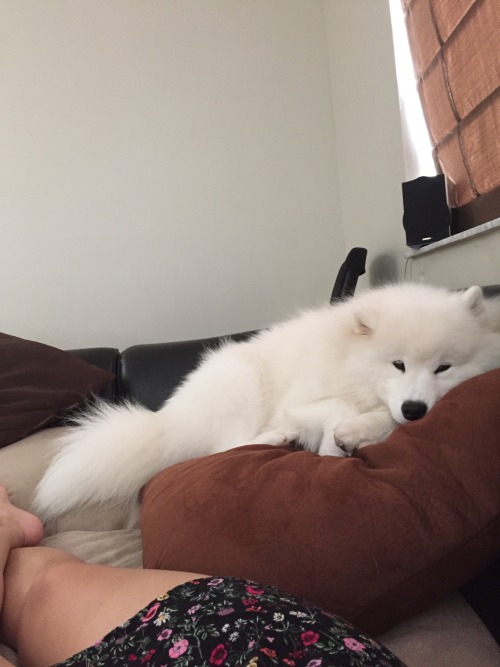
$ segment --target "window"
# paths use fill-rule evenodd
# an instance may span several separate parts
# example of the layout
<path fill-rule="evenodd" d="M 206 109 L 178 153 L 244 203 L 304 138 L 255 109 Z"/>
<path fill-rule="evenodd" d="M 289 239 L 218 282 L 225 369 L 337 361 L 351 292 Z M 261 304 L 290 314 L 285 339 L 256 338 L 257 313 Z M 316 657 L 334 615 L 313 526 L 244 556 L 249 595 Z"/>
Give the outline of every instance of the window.
<path fill-rule="evenodd" d="M 434 176 L 437 172 L 432 155 L 432 147 L 421 104 L 418 93 L 414 68 L 412 60 L 401 0 L 389 0 L 393 35 L 397 81 L 398 85 L 403 141 L 406 180 L 412 180 L 420 176 Z"/>
<path fill-rule="evenodd" d="M 407 30 L 419 96 L 430 137 L 434 161 L 438 171 L 445 174 L 450 184 L 449 202 L 454 210 L 452 232 L 458 232 L 500 217 L 500 39 L 500 14 L 498 0 L 395 0 L 401 4 Z M 394 1 L 392 8 L 395 15 Z"/>

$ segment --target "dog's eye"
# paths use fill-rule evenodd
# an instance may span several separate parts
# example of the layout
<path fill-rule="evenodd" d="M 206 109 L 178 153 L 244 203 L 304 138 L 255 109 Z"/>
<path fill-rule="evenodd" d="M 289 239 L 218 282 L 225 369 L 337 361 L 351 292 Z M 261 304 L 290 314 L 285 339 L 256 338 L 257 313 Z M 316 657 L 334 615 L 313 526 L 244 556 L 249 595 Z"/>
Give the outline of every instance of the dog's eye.
<path fill-rule="evenodd" d="M 452 366 L 449 364 L 442 364 L 433 372 L 436 374 L 438 374 L 444 372 L 450 368 Z"/>
<path fill-rule="evenodd" d="M 398 360 L 393 362 L 393 366 L 398 370 L 404 373 L 405 371 L 405 365 L 403 361 Z"/>

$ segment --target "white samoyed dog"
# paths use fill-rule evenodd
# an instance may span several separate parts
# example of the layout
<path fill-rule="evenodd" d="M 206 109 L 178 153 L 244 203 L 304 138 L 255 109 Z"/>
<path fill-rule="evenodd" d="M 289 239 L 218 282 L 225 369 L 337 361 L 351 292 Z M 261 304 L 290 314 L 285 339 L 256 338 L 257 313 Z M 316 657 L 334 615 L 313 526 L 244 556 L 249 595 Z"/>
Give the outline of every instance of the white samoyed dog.
<path fill-rule="evenodd" d="M 500 299 L 486 300 L 478 286 L 461 293 L 418 284 L 404 283 L 369 290 L 341 303 L 309 310 L 259 333 L 244 342 L 227 342 L 217 349 L 207 352 L 196 370 L 191 373 L 157 413 L 132 403 L 113 405 L 101 401 L 61 438 L 54 457 L 36 491 L 33 508 L 46 520 L 77 506 L 136 499 L 140 488 L 159 471 L 178 462 L 227 450 L 236 446 L 255 443 L 283 445 L 296 440 L 304 448 L 320 455 L 340 456 L 384 439 L 397 425 L 422 418 L 446 392 L 468 378 L 500 366 Z"/>

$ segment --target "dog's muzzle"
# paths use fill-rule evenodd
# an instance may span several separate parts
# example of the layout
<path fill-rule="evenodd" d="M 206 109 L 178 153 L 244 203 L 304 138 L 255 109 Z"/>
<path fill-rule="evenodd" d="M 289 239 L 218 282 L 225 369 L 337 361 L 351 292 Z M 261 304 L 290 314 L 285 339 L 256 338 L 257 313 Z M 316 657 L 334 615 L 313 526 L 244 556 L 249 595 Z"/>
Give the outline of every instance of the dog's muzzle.
<path fill-rule="evenodd" d="M 420 401 L 404 401 L 402 405 L 401 410 L 403 416 L 406 420 L 411 421 L 417 420 L 421 418 L 426 414 L 427 410 L 427 406 L 424 402 Z"/>

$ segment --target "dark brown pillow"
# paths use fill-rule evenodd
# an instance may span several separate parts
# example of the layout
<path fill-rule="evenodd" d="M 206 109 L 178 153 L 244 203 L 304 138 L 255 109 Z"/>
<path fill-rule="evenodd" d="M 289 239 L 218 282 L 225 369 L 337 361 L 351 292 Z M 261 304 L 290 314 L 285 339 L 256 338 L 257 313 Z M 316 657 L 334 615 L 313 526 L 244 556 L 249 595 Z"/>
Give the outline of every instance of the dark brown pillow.
<path fill-rule="evenodd" d="M 90 394 L 99 392 L 103 388 L 113 379 L 113 375 L 82 360 L 71 354 L 47 345 L 0 333 L 0 447 L 6 446 L 51 423 L 55 417 L 82 404 Z"/>
<path fill-rule="evenodd" d="M 399 427 L 385 442 L 362 449 L 356 457 L 341 459 L 262 445 L 249 446 L 175 465 L 156 476 L 144 489 L 142 515 L 144 566 L 248 578 L 281 587 L 353 622 L 370 633 L 379 633 L 452 592 L 500 556 L 500 369 L 469 380 L 448 393 L 424 419 Z"/>

